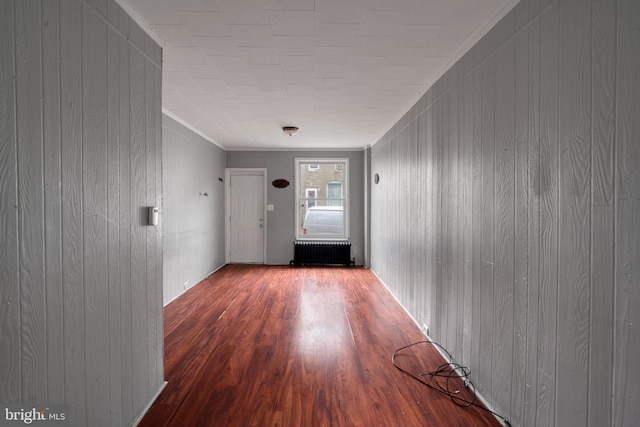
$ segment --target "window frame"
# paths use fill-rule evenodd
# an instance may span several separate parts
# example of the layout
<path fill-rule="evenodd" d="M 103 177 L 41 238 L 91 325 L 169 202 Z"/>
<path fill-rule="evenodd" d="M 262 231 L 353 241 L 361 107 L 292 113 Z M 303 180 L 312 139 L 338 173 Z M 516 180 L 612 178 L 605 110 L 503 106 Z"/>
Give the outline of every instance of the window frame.
<path fill-rule="evenodd" d="M 294 161 L 294 218 L 295 236 L 296 240 L 340 241 L 345 241 L 349 240 L 350 236 L 349 182 L 349 158 L 314 158 L 295 158 Z M 305 164 L 333 164 L 340 163 L 344 164 L 344 168 L 340 172 L 344 173 L 344 179 L 342 185 L 342 201 L 344 220 L 344 235 L 340 236 L 330 236 L 316 237 L 301 234 L 301 229 L 303 218 L 301 218 L 300 210 L 301 204 L 300 196 L 301 192 L 306 191 L 300 177 L 301 166 Z M 338 181 L 329 181 L 333 183 Z M 306 197 L 304 200 L 306 205 Z"/>

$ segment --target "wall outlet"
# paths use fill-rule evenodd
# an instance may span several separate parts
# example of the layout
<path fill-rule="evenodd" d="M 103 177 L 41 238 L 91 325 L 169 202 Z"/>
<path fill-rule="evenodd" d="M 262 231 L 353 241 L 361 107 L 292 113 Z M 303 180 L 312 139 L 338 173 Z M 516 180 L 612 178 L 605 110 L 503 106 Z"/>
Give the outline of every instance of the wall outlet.
<path fill-rule="evenodd" d="M 425 323 L 423 323 L 422 327 L 423 331 L 426 336 L 429 336 L 429 329 L 427 324 Z"/>
<path fill-rule="evenodd" d="M 183 288 L 184 290 L 188 289 L 189 282 L 188 281 L 184 283 Z"/>

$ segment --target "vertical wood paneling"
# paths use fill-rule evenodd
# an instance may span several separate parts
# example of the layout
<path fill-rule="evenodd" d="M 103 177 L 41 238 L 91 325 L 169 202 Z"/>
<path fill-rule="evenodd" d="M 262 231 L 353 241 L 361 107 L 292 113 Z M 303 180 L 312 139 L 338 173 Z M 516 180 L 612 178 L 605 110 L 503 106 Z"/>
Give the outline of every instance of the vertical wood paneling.
<path fill-rule="evenodd" d="M 495 65 L 493 61 L 487 61 L 482 66 L 482 127 L 481 131 L 482 147 L 482 172 L 481 205 L 481 245 L 480 249 L 481 263 L 480 281 L 481 304 L 484 308 L 480 314 L 480 358 L 478 378 L 479 382 L 478 388 L 489 397 L 493 395 L 492 389 L 493 381 L 492 365 L 494 346 L 494 333 L 492 329 L 495 306 L 494 289 L 494 268 L 495 264 L 494 251 L 494 245 L 495 231 L 494 227 L 495 149 L 495 128 L 494 79 Z"/>
<path fill-rule="evenodd" d="M 408 137 L 411 142 L 408 152 L 409 172 L 414 178 L 415 186 L 416 191 L 423 191 L 423 183 L 419 177 L 419 165 L 420 139 L 419 134 L 420 123 L 413 116 L 409 126 L 409 133 Z M 410 306 L 413 313 L 418 313 L 422 297 L 420 288 L 416 285 L 419 280 L 420 274 L 420 266 L 411 265 L 411 281 L 410 291 L 412 296 Z M 419 210 L 420 198 L 416 197 L 408 200 L 409 204 L 408 208 L 412 211 Z M 415 253 L 421 250 L 415 241 L 409 241 L 409 253 Z M 420 225 L 416 223 L 410 224 L 411 232 L 417 236 L 420 234 Z"/>
<path fill-rule="evenodd" d="M 372 231 L 384 225 L 390 229 L 372 238 L 372 267 L 420 322 L 430 322 L 432 336 L 447 345 L 454 358 L 468 361 L 480 392 L 515 425 L 558 426 L 570 424 L 603 425 L 634 425 L 639 417 L 637 384 L 640 370 L 632 361 L 639 351 L 638 307 L 640 303 L 639 267 L 640 209 L 637 194 L 640 183 L 640 158 L 637 102 L 640 73 L 638 60 L 640 5 L 629 0 L 554 1 L 524 0 L 426 93 L 415 107 L 372 148 L 372 166 L 389 174 L 394 188 L 372 187 Z M 406 180 L 399 157 L 407 156 L 407 147 L 417 143 L 428 147 L 432 138 L 433 150 L 426 165 L 419 163 L 415 176 L 422 180 L 424 213 L 411 201 L 395 203 L 400 182 Z M 425 283 L 390 264 L 389 252 L 413 247 L 414 261 L 425 264 Z M 429 223 L 425 238 L 433 248 L 415 241 L 416 235 L 394 225 L 408 215 Z M 470 132 L 473 139 L 470 175 L 465 173 L 468 162 L 465 142 Z M 403 133 L 415 120 L 424 125 L 424 131 Z M 417 305 L 406 298 L 430 299 Z M 469 226 L 462 211 L 471 211 Z M 466 208 L 469 187 L 471 205 Z"/>
<path fill-rule="evenodd" d="M 518 34 L 515 39 L 515 87 L 514 130 L 515 134 L 514 143 L 515 147 L 514 182 L 514 237 L 514 265 L 513 324 L 513 350 L 511 383 L 512 391 L 511 420 L 522 426 L 525 409 L 525 398 L 527 390 L 527 304 L 529 280 L 528 275 L 528 264 L 530 257 L 530 245 L 528 232 L 529 218 L 528 202 L 533 198 L 529 188 L 529 103 L 529 35 L 527 30 Z M 520 13 L 524 10 L 528 12 L 527 3 L 521 3 Z"/>
<path fill-rule="evenodd" d="M 109 372 L 104 368 L 109 365 L 108 332 L 109 320 L 108 316 L 107 221 L 107 153 L 106 125 L 107 121 L 106 34 L 106 25 L 90 8 L 82 7 L 83 24 L 82 55 L 83 135 L 83 219 L 85 302 L 85 335 L 87 386 L 87 420 L 109 420 L 109 411 L 102 401 L 109 396 Z"/>
<path fill-rule="evenodd" d="M 472 254 L 473 296 L 472 303 L 473 307 L 480 307 L 482 303 L 482 287 L 479 283 L 483 268 L 482 257 L 482 175 L 483 168 L 482 157 L 482 79 L 481 66 L 473 69 L 472 76 L 473 82 L 471 95 L 473 126 L 473 179 L 471 184 L 472 190 Z M 481 363 L 485 356 L 481 354 L 481 318 L 482 310 L 474 309 L 472 315 L 471 358 L 469 366 L 475 377 L 479 376 Z"/>
<path fill-rule="evenodd" d="M 432 285 L 434 289 L 433 294 L 434 299 L 433 308 L 434 337 L 439 340 L 443 339 L 444 335 L 445 321 L 443 315 L 443 294 L 442 290 L 443 284 L 443 274 L 442 253 L 443 237 L 442 198 L 445 187 L 442 183 L 444 178 L 443 143 L 444 133 L 442 121 L 443 113 L 443 105 L 442 98 L 435 99 L 433 113 L 433 122 L 434 130 L 433 135 L 435 167 L 435 179 L 437 184 L 434 187 L 434 209 L 435 213 L 434 217 L 435 229 L 434 238 L 435 244 L 434 265 L 435 277 Z"/>
<path fill-rule="evenodd" d="M 471 364 L 472 356 L 472 340 L 474 296 L 473 277 L 473 250 L 474 246 L 473 233 L 473 176 L 475 164 L 474 153 L 473 120 L 473 74 L 467 74 L 464 78 L 460 96 L 459 107 L 461 111 L 460 148 L 461 166 L 460 184 L 461 190 L 461 204 L 459 208 L 459 213 L 462 217 L 461 222 L 461 231 L 460 246 L 463 266 L 462 268 L 463 297 L 461 307 L 463 319 L 462 328 L 462 362 L 467 365 Z"/>
<path fill-rule="evenodd" d="M 43 154 L 41 97 L 43 88 L 41 53 L 41 14 L 40 1 L 32 1 L 15 2 L 16 89 L 17 158 L 18 212 L 19 263 L 21 348 L 20 367 L 22 374 L 22 400 L 30 402 L 40 402 L 46 400 L 47 395 L 46 350 L 46 307 L 44 257 L 44 221 Z"/>
<path fill-rule="evenodd" d="M 458 104 L 459 80 L 454 72 L 456 83 L 447 91 L 447 110 L 445 114 L 447 121 L 445 125 L 448 129 L 446 142 L 447 160 L 448 165 L 447 169 L 449 189 L 446 195 L 445 204 L 448 235 L 446 239 L 448 249 L 445 266 L 448 271 L 448 280 L 446 281 L 447 307 L 447 323 L 446 334 L 449 348 L 456 353 L 460 353 L 462 346 L 460 341 L 462 325 L 457 321 L 463 318 L 462 313 L 458 304 L 464 301 L 461 292 L 463 284 L 460 273 L 459 250 L 459 208 L 460 204 L 459 195 L 459 161 Z M 460 67 L 454 67 L 453 71 L 457 71 Z"/>
<path fill-rule="evenodd" d="M 64 345 L 65 397 L 67 404 L 74 408 L 73 417 L 74 425 L 82 425 L 86 419 L 85 344 L 83 258 L 83 248 L 82 239 L 83 233 L 82 212 L 83 200 L 82 187 L 83 183 L 82 166 L 82 123 L 83 117 L 81 84 L 81 11 L 76 2 L 72 0 L 60 0 L 60 15 L 61 107 L 60 114 L 61 118 L 62 178 L 62 245 L 64 249 L 62 260 L 64 306 Z"/>
<path fill-rule="evenodd" d="M 44 209 L 45 213 L 45 253 L 46 291 L 46 318 L 48 393 L 47 402 L 60 404 L 64 403 L 64 392 L 63 315 L 62 264 L 61 173 L 60 84 L 59 13 L 59 1 L 53 0 L 42 3 L 42 46 L 43 92 L 42 100 L 43 112 L 44 181 L 45 191 Z"/>
<path fill-rule="evenodd" d="M 497 401 L 508 401 L 511 394 L 511 385 L 514 336 L 514 271 L 515 231 L 515 184 L 514 180 L 515 132 L 515 46 L 512 40 L 496 53 L 495 66 L 495 137 L 494 220 L 494 305 L 492 330 L 494 335 L 492 366 L 492 387 Z"/>
<path fill-rule="evenodd" d="M 15 48 L 14 39 L 14 1 L 2 1 L 0 5 L 0 67 L 0 236 L 0 278 L 0 350 L 0 358 L 3 362 L 0 368 L 0 402 L 11 403 L 19 403 L 21 394 L 20 343 L 20 335 L 14 331 L 20 331 L 20 302 L 19 285 L 17 199 L 16 183 L 17 175 L 17 147 L 15 123 L 16 115 L 14 73 Z"/>
<path fill-rule="evenodd" d="M 425 111 L 425 129 L 427 164 L 426 173 L 427 177 L 426 190 L 428 197 L 426 201 L 427 209 L 425 212 L 426 216 L 424 220 L 427 225 L 427 243 L 425 264 L 427 273 L 425 286 L 426 290 L 425 295 L 426 300 L 425 305 L 426 314 L 424 320 L 429 328 L 435 328 L 435 312 L 437 304 L 434 286 L 436 282 L 436 258 L 437 254 L 436 229 L 436 205 L 434 196 L 437 188 L 434 134 L 433 128 L 434 108 L 430 107 Z"/>
<path fill-rule="evenodd" d="M 589 380 L 588 425 L 594 427 L 612 423 L 612 384 L 613 372 L 611 351 L 614 347 L 613 332 L 614 267 L 614 186 L 615 74 L 615 1 L 592 1 L 592 87 L 592 118 L 591 129 L 592 142 L 591 159 L 592 163 L 591 186 L 592 207 L 591 242 L 591 308 L 589 369 Z"/>
<path fill-rule="evenodd" d="M 538 325 L 538 349 L 539 353 L 537 382 L 538 394 L 537 422 L 539 426 L 552 426 L 555 421 L 555 409 L 557 328 L 558 260 L 558 170 L 560 166 L 558 160 L 558 24 L 558 14 L 556 4 L 541 18 L 541 64 L 540 87 L 540 191 L 541 195 L 540 208 L 540 299 Z"/>
<path fill-rule="evenodd" d="M 133 412 L 135 413 L 143 407 L 148 390 L 149 379 L 148 362 L 147 275 L 146 261 L 147 257 L 147 248 L 145 215 L 147 203 L 146 190 L 146 162 L 145 157 L 146 151 L 145 122 L 146 108 L 145 93 L 146 89 L 145 80 L 145 67 L 144 58 L 137 49 L 130 49 L 130 118 L 131 150 L 130 154 L 131 170 L 131 197 L 132 201 L 131 226 L 131 281 L 132 343 Z"/>
<path fill-rule="evenodd" d="M 640 378 L 640 370 L 637 365 L 637 356 L 640 352 L 640 272 L 640 166 L 640 124 L 638 120 L 640 109 L 638 102 L 640 95 L 640 64 L 637 53 L 640 49 L 640 32 L 637 27 L 640 20 L 640 3 L 633 0 L 618 0 L 618 6 L 616 110 L 616 179 L 615 260 L 616 287 L 615 292 L 614 384 L 613 395 L 621 397 L 613 400 L 613 425 L 634 425 L 640 417 L 640 392 L 638 385 Z"/>
<path fill-rule="evenodd" d="M 109 384 L 110 416 L 111 425 L 115 427 L 123 423 L 122 412 L 122 393 L 123 381 L 128 380 L 122 376 L 122 345 L 120 337 L 121 307 L 121 285 L 120 234 L 121 220 L 119 211 L 120 191 L 128 182 L 120 182 L 120 133 L 119 122 L 120 94 L 119 85 L 120 75 L 119 36 L 113 31 L 108 31 L 106 56 L 107 70 L 107 121 L 106 125 L 107 147 L 106 163 L 107 167 L 107 238 L 108 311 L 109 353 L 109 376 L 111 380 Z M 116 12 L 112 10 L 111 15 Z"/>
<path fill-rule="evenodd" d="M 448 326 L 456 312 L 454 305 L 454 296 L 457 292 L 457 283 L 455 283 L 456 265 L 453 261 L 455 254 L 455 218 L 451 211 L 456 208 L 453 201 L 455 185 L 452 181 L 455 175 L 453 170 L 452 157 L 453 145 L 458 144 L 452 131 L 448 118 L 452 111 L 452 93 L 448 91 L 442 98 L 442 106 L 439 125 L 442 129 L 442 171 L 441 214 L 441 255 L 439 268 L 442 272 L 440 284 L 443 303 L 441 309 L 442 326 L 438 340 L 449 348 L 455 347 L 455 328 Z"/>
<path fill-rule="evenodd" d="M 521 425 L 536 425 L 537 421 L 538 393 L 538 339 L 540 270 L 539 269 L 540 245 L 540 202 L 541 198 L 540 185 L 540 74 L 540 21 L 537 17 L 531 24 L 528 30 L 529 42 L 528 69 L 529 73 L 528 84 L 528 143 L 527 178 L 528 198 L 527 217 L 528 262 L 527 269 L 527 326 L 525 339 L 527 343 L 526 370 L 526 386 L 524 398 L 524 421 Z"/>
<path fill-rule="evenodd" d="M 145 226 L 146 236 L 146 261 L 147 271 L 146 278 L 147 318 L 146 322 L 147 328 L 146 334 L 147 342 L 147 366 L 150 371 L 149 375 L 148 392 L 150 397 L 159 386 L 158 377 L 153 374 L 158 363 L 157 358 L 159 354 L 157 335 L 158 322 L 156 317 L 159 313 L 152 308 L 156 306 L 158 289 L 156 288 L 157 280 L 157 260 L 156 249 L 158 245 L 156 226 Z M 156 152 L 155 99 L 155 67 L 150 61 L 145 61 L 145 114 L 146 120 L 145 139 L 146 153 L 145 157 L 146 163 L 146 180 L 145 191 L 146 195 L 145 206 L 156 206 Z"/>
<path fill-rule="evenodd" d="M 417 159 L 418 177 L 419 181 L 422 185 L 421 193 L 418 198 L 419 204 L 417 209 L 421 212 L 428 212 L 429 207 L 428 202 L 428 190 L 430 182 L 428 175 L 429 166 L 428 149 L 426 138 L 425 116 L 423 115 L 417 118 L 416 122 L 418 126 L 418 152 Z M 417 307 L 417 315 L 416 319 L 424 319 L 423 323 L 425 323 L 429 317 L 429 305 L 428 286 L 418 286 Z M 418 264 L 417 281 L 425 283 L 428 279 L 428 275 L 429 245 L 425 244 L 417 246 L 418 255 L 424 262 Z M 418 224 L 418 231 L 420 240 L 424 242 L 428 239 L 429 225 L 427 221 L 420 221 Z"/>
<path fill-rule="evenodd" d="M 590 43 L 591 7 L 582 1 L 567 1 L 559 4 L 560 31 L 559 36 L 559 117 L 559 147 L 560 157 L 559 180 L 558 319 L 557 354 L 556 425 L 566 425 L 570 423 L 587 425 L 589 351 L 590 265 L 591 254 L 590 237 L 590 217 L 591 193 L 590 183 L 591 165 L 591 90 Z"/>
<path fill-rule="evenodd" d="M 155 330 L 156 334 L 156 350 L 155 367 L 152 367 L 154 376 L 157 380 L 158 387 L 162 387 L 160 383 L 164 381 L 164 339 L 163 316 L 163 227 L 163 219 L 159 225 L 155 227 L 156 239 L 156 245 L 155 249 L 156 257 L 156 281 L 153 285 L 156 290 L 156 299 L 155 304 L 152 309 L 156 314 L 156 326 Z M 162 88 L 162 70 L 160 66 L 156 65 L 154 68 L 154 78 L 155 82 L 154 87 L 155 95 L 154 100 L 155 134 L 156 138 L 155 143 L 155 201 L 154 205 L 160 207 L 161 219 L 163 218 L 164 208 L 162 201 L 163 192 L 162 183 L 162 148 L 163 144 L 162 133 L 162 98 L 161 94 Z M 162 64 L 162 50 L 156 45 L 157 64 Z M 157 390 L 150 390 L 150 397 L 155 394 Z"/>
<path fill-rule="evenodd" d="M 119 236 L 120 282 L 121 289 L 120 300 L 121 315 L 120 320 L 120 338 L 122 345 L 121 363 L 123 380 L 121 393 L 122 417 L 123 423 L 134 418 L 135 414 L 132 404 L 133 398 L 133 384 L 129 379 L 133 378 L 132 356 L 131 347 L 133 342 L 132 337 L 131 280 L 132 276 L 131 251 L 131 227 L 135 216 L 132 208 L 131 189 L 132 185 L 131 174 L 130 123 L 130 104 L 129 100 L 130 82 L 130 45 L 126 39 L 129 33 L 130 18 L 120 9 L 119 20 L 119 29 L 123 36 L 119 40 L 119 91 L 118 95 L 119 99 L 119 152 L 120 156 L 119 167 L 119 180 L 120 184 L 119 199 L 119 215 L 120 221 Z"/>
<path fill-rule="evenodd" d="M 69 0 L 32 0 L 0 2 L 0 173 L 0 274 L 3 278 L 0 284 L 0 403 L 49 404 L 69 404 L 69 426 L 130 425 L 161 387 L 162 365 L 161 249 L 160 232 L 155 232 L 149 240 L 137 238 L 137 246 L 131 247 L 131 230 L 138 230 L 142 238 L 142 212 L 147 203 L 147 182 L 153 202 L 160 205 L 160 168 L 161 160 L 159 47 L 147 41 L 148 58 L 134 48 L 138 73 L 130 71 L 129 19 L 112 0 L 86 1 Z M 138 197 L 132 205 L 129 139 L 130 121 L 134 119 L 139 143 L 134 164 L 137 168 Z M 136 77 L 138 115 L 130 117 L 129 78 Z M 145 273 L 133 290 L 131 259 Z M 137 330 L 131 315 L 135 305 L 137 317 L 144 319 Z M 137 372 L 142 374 L 141 386 L 133 393 Z M 117 30 L 113 27 L 122 18 L 127 23 Z M 134 368 L 131 355 L 141 355 Z M 152 280 L 147 284 L 147 268 Z"/>
<path fill-rule="evenodd" d="M 539 294 L 540 286 L 540 205 L 541 196 L 540 185 L 541 173 L 540 162 L 540 54 L 541 50 L 540 41 L 540 19 L 536 17 L 529 27 L 529 77 L 528 81 L 529 99 L 529 135 L 527 171 L 528 188 L 530 194 L 527 213 L 529 218 L 527 229 L 529 245 L 529 260 L 527 268 L 528 285 L 527 304 L 527 357 L 524 425 L 536 425 L 537 420 L 538 396 L 538 349 L 539 333 L 538 329 L 540 300 Z"/>

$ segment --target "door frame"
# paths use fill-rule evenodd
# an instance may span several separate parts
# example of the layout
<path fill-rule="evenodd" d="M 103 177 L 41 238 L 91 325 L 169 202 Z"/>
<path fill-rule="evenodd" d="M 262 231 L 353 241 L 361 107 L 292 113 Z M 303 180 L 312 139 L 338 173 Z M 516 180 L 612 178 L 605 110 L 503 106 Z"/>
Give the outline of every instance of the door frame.
<path fill-rule="evenodd" d="M 231 218 L 230 206 L 231 194 L 231 177 L 235 175 L 254 176 L 262 176 L 264 185 L 263 192 L 263 259 L 262 263 L 266 265 L 267 253 L 267 180 L 267 168 L 225 168 L 225 249 L 225 263 L 231 263 L 231 245 L 230 240 Z"/>

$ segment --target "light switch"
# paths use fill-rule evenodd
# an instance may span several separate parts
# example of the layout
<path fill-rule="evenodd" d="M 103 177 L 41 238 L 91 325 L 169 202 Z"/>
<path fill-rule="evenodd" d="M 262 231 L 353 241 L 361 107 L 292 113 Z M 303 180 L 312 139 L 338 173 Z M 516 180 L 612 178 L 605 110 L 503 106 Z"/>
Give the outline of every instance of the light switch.
<path fill-rule="evenodd" d="M 267 207 L 267 211 L 274 211 L 274 205 L 270 204 L 268 204 Z"/>

